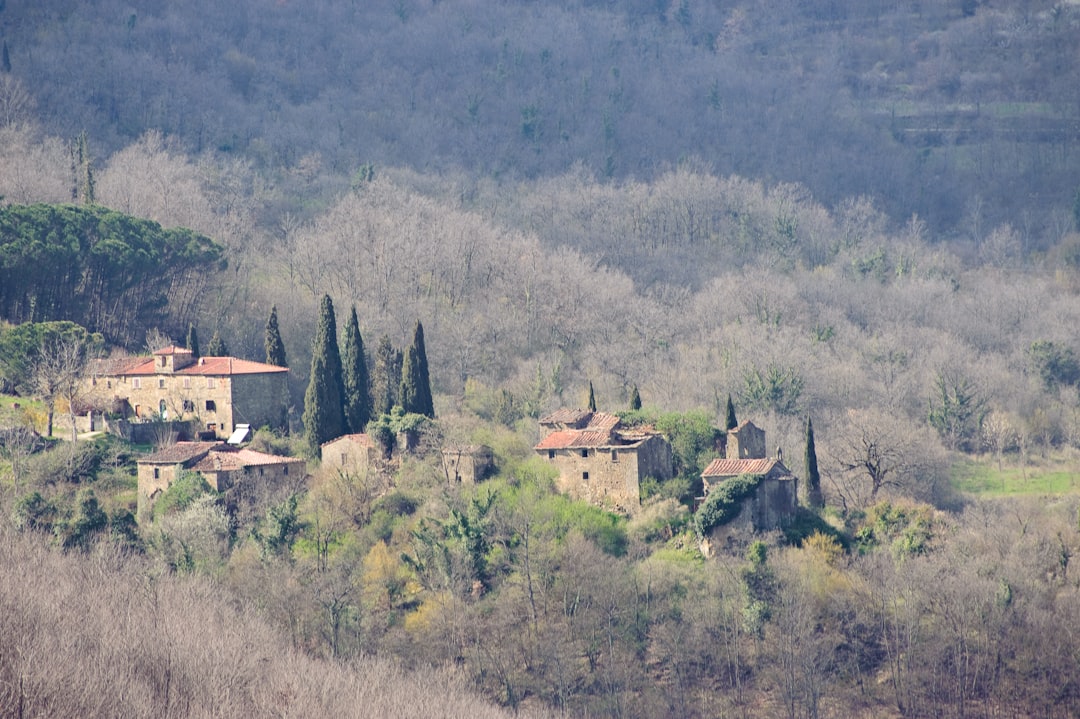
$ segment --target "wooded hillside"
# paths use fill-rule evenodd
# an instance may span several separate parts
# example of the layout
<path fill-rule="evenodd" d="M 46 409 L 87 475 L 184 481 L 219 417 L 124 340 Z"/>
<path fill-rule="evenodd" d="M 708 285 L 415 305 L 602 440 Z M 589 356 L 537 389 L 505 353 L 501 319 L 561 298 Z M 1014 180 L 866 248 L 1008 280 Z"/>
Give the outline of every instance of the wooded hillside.
<path fill-rule="evenodd" d="M 1080 138 L 1080 80 L 1075 59 L 1080 41 L 1080 10 L 1074 3 L 961 0 L 928 3 L 851 0 L 709 2 L 702 0 L 531 3 L 406 0 L 378 3 L 237 1 L 76 3 L 65 0 L 7 0 L 0 15 L 11 73 L 29 97 L 18 103 L 7 85 L 6 118 L 41 112 L 47 132 L 71 138 L 84 130 L 106 156 L 152 129 L 177 138 L 187 153 L 217 152 L 249 160 L 264 171 L 351 175 L 367 163 L 496 178 L 537 178 L 561 174 L 577 162 L 599 178 L 651 180 L 690 156 L 714 173 L 802 184 L 828 206 L 867 193 L 899 224 L 918 213 L 935 235 L 978 235 L 978 225 L 1011 222 L 1041 242 L 1080 184 L 1075 162 Z"/>

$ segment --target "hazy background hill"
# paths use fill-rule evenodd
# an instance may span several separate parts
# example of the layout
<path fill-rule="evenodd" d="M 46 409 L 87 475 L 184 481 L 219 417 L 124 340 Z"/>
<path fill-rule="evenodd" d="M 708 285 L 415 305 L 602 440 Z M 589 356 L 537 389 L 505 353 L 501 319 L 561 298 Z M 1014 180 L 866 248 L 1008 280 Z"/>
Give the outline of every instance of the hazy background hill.
<path fill-rule="evenodd" d="M 197 154 L 207 150 L 245 157 L 266 171 L 313 167 L 346 177 L 366 163 L 502 179 L 558 176 L 577 163 L 599 178 L 650 180 L 690 157 L 712 173 L 803 184 L 826 206 L 866 193 L 899 224 L 918 213 L 934 234 L 969 236 L 1005 221 L 1024 229 L 1032 248 L 1046 246 L 1080 183 L 1077 154 L 1080 130 L 1080 5 L 1040 0 L 893 2 L 878 0 L 743 0 L 729 4 L 697 0 L 509 2 L 398 0 L 343 2 L 335 0 L 138 1 L 8 0 L 0 5 L 0 29 L 13 73 L 32 94 L 46 132 L 70 138 L 85 129 L 99 154 L 107 156 L 153 128 L 178 139 L 184 151 Z"/>

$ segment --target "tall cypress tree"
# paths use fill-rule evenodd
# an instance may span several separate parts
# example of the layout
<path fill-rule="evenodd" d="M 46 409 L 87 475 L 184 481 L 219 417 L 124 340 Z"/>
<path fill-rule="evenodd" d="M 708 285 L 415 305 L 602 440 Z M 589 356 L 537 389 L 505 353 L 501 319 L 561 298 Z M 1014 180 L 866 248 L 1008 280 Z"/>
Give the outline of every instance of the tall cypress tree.
<path fill-rule="evenodd" d="M 186 342 L 187 348 L 197 360 L 201 356 L 200 349 L 196 327 L 193 323 L 190 323 Z"/>
<path fill-rule="evenodd" d="M 597 411 L 597 407 L 594 390 L 593 383 L 589 380 L 588 391 L 588 409 L 593 412 Z"/>
<path fill-rule="evenodd" d="M 224 341 L 221 337 L 219 332 L 215 331 L 207 347 L 207 356 L 214 357 L 223 357 L 228 356 L 228 349 Z"/>
<path fill-rule="evenodd" d="M 397 394 L 401 372 L 397 359 L 398 354 L 393 347 L 388 336 L 383 335 L 380 340 L 375 353 L 373 373 L 371 379 L 372 416 L 377 416 L 389 413 L 397 402 Z"/>
<path fill-rule="evenodd" d="M 2 60 L 0 60 L 0 70 L 5 73 L 11 73 L 11 65 L 9 52 L 6 40 L 3 42 L 2 53 Z"/>
<path fill-rule="evenodd" d="M 265 327 L 264 340 L 266 359 L 266 364 L 282 367 L 288 367 L 285 349 L 280 334 L 276 310 L 276 306 L 272 306 L 271 312 L 268 319 Z"/>
<path fill-rule="evenodd" d="M 730 393 L 727 398 L 726 411 L 726 416 L 725 429 L 728 430 L 737 429 L 738 424 L 732 399 Z"/>
<path fill-rule="evenodd" d="M 805 454 L 805 468 L 807 484 L 807 502 L 811 507 L 820 508 L 824 506 L 824 501 L 821 489 L 812 421 L 808 415 L 807 419 L 805 443 L 806 447 Z"/>
<path fill-rule="evenodd" d="M 629 405 L 630 410 L 637 411 L 635 410 L 640 410 L 642 405 L 640 396 L 637 385 L 634 385 L 631 393 Z"/>
<path fill-rule="evenodd" d="M 343 376 L 345 395 L 345 414 L 351 432 L 363 432 L 371 417 L 371 408 L 369 379 L 363 342 L 360 332 L 355 304 L 351 309 L 350 315 L 345 331 L 343 365 Z"/>
<path fill-rule="evenodd" d="M 332 300 L 325 294 L 321 302 L 319 319 L 312 347 L 312 360 L 309 383 L 305 396 L 305 406 L 303 417 L 306 438 L 313 453 L 318 455 L 322 443 L 345 434 L 347 426 L 344 411 L 344 393 L 341 362 L 336 331 L 336 321 Z"/>
<path fill-rule="evenodd" d="M 433 398 L 431 392 L 427 358 L 422 324 L 417 320 L 412 344 L 407 348 L 403 359 L 399 400 L 404 412 L 420 414 L 434 418 Z"/>

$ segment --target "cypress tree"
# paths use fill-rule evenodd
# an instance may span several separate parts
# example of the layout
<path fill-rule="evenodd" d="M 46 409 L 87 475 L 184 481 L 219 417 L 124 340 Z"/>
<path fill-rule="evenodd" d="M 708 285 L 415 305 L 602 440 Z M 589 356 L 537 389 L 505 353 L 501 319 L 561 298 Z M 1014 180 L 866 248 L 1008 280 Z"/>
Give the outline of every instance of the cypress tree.
<path fill-rule="evenodd" d="M 191 351 L 192 355 L 197 359 L 201 356 L 196 327 L 193 323 L 190 323 L 186 342 L 187 349 Z"/>
<path fill-rule="evenodd" d="M 305 405 L 303 417 L 306 438 L 313 453 L 318 454 L 322 443 L 343 435 L 347 431 L 344 410 L 344 393 L 341 362 L 336 333 L 336 321 L 332 300 L 325 294 L 321 302 L 319 319 L 312 345 L 312 360 L 309 383 L 305 395 Z"/>
<path fill-rule="evenodd" d="M 738 424 L 732 399 L 730 393 L 727 398 L 725 430 L 737 429 Z"/>
<path fill-rule="evenodd" d="M 282 367 L 288 367 L 285 349 L 280 334 L 276 310 L 276 306 L 272 306 L 271 312 L 268 319 L 265 327 L 264 342 L 266 357 L 266 364 Z"/>
<path fill-rule="evenodd" d="M 397 360 L 398 354 L 392 346 L 388 336 L 384 335 L 380 339 L 375 356 L 373 373 L 371 379 L 372 415 L 376 417 L 390 412 L 397 402 L 398 378 L 402 377 Z"/>
<path fill-rule="evenodd" d="M 355 306 L 353 306 L 345 329 L 343 367 L 343 378 L 345 394 L 345 414 L 350 430 L 357 433 L 363 432 L 370 419 L 371 407 L 369 381 L 365 353 Z"/>
<path fill-rule="evenodd" d="M 807 483 L 807 500 L 810 507 L 820 508 L 824 506 L 823 496 L 821 490 L 815 443 L 812 422 L 809 416 L 807 417 L 806 432 L 805 468 Z"/>
<path fill-rule="evenodd" d="M 2 61 L 0 61 L 0 69 L 5 73 L 11 73 L 11 65 L 8 47 L 6 40 L 3 42 L 2 55 Z"/>
<path fill-rule="evenodd" d="M 433 398 L 431 392 L 427 358 L 422 324 L 417 320 L 412 344 L 407 348 L 403 358 L 399 396 L 400 404 L 406 413 L 415 413 L 434 418 Z"/>
<path fill-rule="evenodd" d="M 588 409 L 593 412 L 597 411 L 597 407 L 593 385 L 591 381 L 589 381 L 588 392 Z"/>
<path fill-rule="evenodd" d="M 642 405 L 638 387 L 634 385 L 631 393 L 629 407 L 632 411 L 640 410 Z"/>
<path fill-rule="evenodd" d="M 214 357 L 223 357 L 228 356 L 228 349 L 219 332 L 216 330 L 207 347 L 207 356 Z"/>

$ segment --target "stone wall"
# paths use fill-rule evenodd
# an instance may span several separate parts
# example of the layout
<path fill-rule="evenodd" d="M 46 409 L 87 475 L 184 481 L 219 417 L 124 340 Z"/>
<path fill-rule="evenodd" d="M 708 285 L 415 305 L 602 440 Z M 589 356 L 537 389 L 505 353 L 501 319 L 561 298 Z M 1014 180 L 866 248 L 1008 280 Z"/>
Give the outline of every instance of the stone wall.
<path fill-rule="evenodd" d="M 601 448 L 582 448 L 551 450 L 548 457 L 560 470 L 557 486 L 560 491 L 574 498 L 621 512 L 632 512 L 640 506 L 640 480 L 638 454 L 634 447 L 605 447 Z"/>

